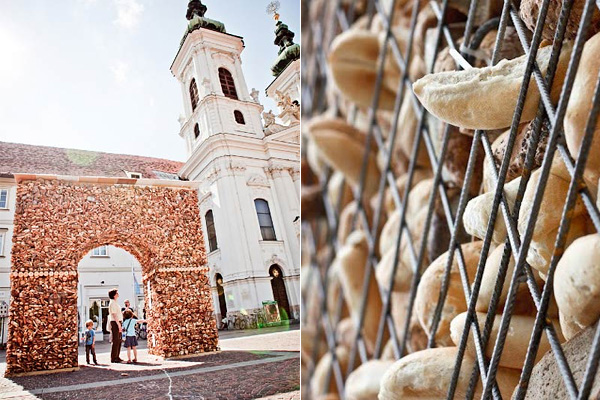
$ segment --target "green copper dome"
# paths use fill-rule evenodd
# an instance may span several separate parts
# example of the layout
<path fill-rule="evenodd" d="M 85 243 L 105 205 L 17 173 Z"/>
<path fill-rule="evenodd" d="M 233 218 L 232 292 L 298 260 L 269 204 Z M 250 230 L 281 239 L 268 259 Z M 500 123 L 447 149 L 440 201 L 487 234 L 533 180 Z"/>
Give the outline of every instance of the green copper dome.
<path fill-rule="evenodd" d="M 188 4 L 188 9 L 186 15 L 187 20 L 189 21 L 182 43 L 184 42 L 188 34 L 197 29 L 203 28 L 223 33 L 226 33 L 225 25 L 222 22 L 203 17 L 208 9 L 200 0 L 190 0 Z"/>
<path fill-rule="evenodd" d="M 275 34 L 276 36 L 274 44 L 280 47 L 277 58 L 271 69 L 274 76 L 279 76 L 291 62 L 300 59 L 300 46 L 294 43 L 293 39 L 295 35 L 289 28 L 287 25 L 280 21 L 278 21 L 276 25 Z"/>

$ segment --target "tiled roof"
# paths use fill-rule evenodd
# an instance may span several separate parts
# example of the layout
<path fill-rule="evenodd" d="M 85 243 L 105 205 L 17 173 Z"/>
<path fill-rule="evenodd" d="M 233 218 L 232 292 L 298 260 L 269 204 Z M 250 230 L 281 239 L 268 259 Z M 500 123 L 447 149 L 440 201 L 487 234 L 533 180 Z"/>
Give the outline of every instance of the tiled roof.
<path fill-rule="evenodd" d="M 172 174 L 176 175 L 184 164 L 180 162 L 155 158 L 130 155 L 115 154 L 80 150 L 2 142 L 0 142 L 0 175 L 22 173 L 85 176 L 127 177 L 126 172 L 141 173 L 143 178 L 164 179 L 167 175 L 176 178 Z"/>

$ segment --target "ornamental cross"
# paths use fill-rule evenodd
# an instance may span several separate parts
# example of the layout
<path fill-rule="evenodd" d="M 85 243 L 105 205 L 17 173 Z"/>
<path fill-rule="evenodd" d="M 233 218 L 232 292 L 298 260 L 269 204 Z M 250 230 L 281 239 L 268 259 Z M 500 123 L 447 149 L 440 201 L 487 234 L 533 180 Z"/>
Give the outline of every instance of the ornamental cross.
<path fill-rule="evenodd" d="M 278 12 L 280 8 L 280 2 L 278 0 L 274 1 L 273 1 L 267 6 L 266 11 L 268 15 L 273 15 L 275 20 L 278 21 L 280 16 L 279 16 Z"/>

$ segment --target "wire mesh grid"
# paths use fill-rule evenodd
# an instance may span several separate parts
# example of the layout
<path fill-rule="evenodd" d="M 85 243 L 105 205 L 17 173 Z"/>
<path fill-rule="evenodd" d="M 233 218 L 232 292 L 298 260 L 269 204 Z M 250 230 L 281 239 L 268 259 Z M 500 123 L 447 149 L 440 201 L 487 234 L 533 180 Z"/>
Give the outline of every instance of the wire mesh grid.
<path fill-rule="evenodd" d="M 468 343 L 475 344 L 475 357 L 466 394 L 466 398 L 473 398 L 479 381 L 482 398 L 502 398 L 497 382 L 501 358 L 521 287 L 525 287 L 535 306 L 535 321 L 514 395 L 518 400 L 525 397 L 541 340 L 548 341 L 569 397 L 581 399 L 590 397 L 600 358 L 600 330 L 595 331 L 582 380 L 577 383 L 563 348 L 560 327 L 547 316 L 552 300 L 555 270 L 566 248 L 577 202 L 582 201 L 595 232 L 600 228 L 600 216 L 595 201 L 596 194 L 583 179 L 600 108 L 600 76 L 593 82 L 595 88 L 579 154 L 571 154 L 565 142 L 563 124 L 575 77 L 596 5 L 593 0 L 581 1 L 583 9 L 558 101 L 553 101 L 551 93 L 566 30 L 574 2 L 561 2 L 547 70 L 543 72 L 536 61 L 551 0 L 541 0 L 534 32 L 530 33 L 519 15 L 519 4 L 506 0 L 499 15 L 483 23 L 476 23 L 480 0 L 470 1 L 461 44 L 455 38 L 456 26 L 448 22 L 449 1 L 413 1 L 407 45 L 403 47 L 393 33 L 397 0 L 331 1 L 303 0 L 302 108 L 303 123 L 328 111 L 357 126 L 358 107 L 354 104 L 347 105 L 339 95 L 330 95 L 331 75 L 327 60 L 332 40 L 351 26 L 360 15 L 369 27 L 377 20 L 381 24 L 383 43 L 379 50 L 372 102 L 368 108 L 364 158 L 354 161 L 362 166 L 359 181 L 352 187 L 355 209 L 352 227 L 361 226 L 366 235 L 368 250 L 359 303 L 352 315 L 354 329 L 348 358 L 343 364 L 338 358 L 336 330 L 345 302 L 342 292 L 336 295 L 337 302 L 333 308 L 327 305 L 331 290 L 328 271 L 342 245 L 338 240 L 343 192 L 333 199 L 329 184 L 333 171 L 325 166 L 318 178 L 319 200 L 313 208 L 323 207 L 322 218 L 304 217 L 313 213 L 303 205 L 303 264 L 310 265 L 303 271 L 303 341 L 309 341 L 310 354 L 303 353 L 303 397 L 316 395 L 310 386 L 320 354 L 326 352 L 330 358 L 322 388 L 329 388 L 332 380 L 340 398 L 345 398 L 345 381 L 357 365 L 381 357 L 385 338 L 389 336 L 396 360 L 409 352 L 413 309 L 427 253 L 427 245 L 436 208 L 440 204 L 450 235 L 443 275 L 427 340 L 427 348 L 436 347 L 436 335 L 449 289 L 453 262 L 457 264 L 466 305 L 466 319 L 457 346 L 457 356 L 445 397 L 454 399 Z M 498 64 L 509 26 L 515 30 L 527 61 L 521 77 L 521 86 L 504 153 L 498 163 L 494 163 L 493 132 L 474 130 L 458 203 L 449 195 L 450 187 L 443 177 L 443 165 L 452 155 L 448 145 L 453 134 L 450 125 L 445 125 L 441 140 L 434 137 L 433 126 L 435 119 L 422 106 L 414 94 L 409 71 L 419 11 L 428 6 L 435 15 L 433 61 L 442 47 L 448 47 L 458 69 L 469 69 L 484 35 L 493 30 L 497 32 L 489 65 Z M 399 257 L 407 251 L 413 269 L 404 321 L 398 326 L 390 310 L 395 281 L 389 278 L 389 284 L 375 286 L 383 306 L 374 348 L 368 348 L 364 338 L 365 318 L 372 283 L 380 258 L 376 248 L 385 218 L 384 206 L 387 191 L 400 215 L 394 246 L 391 276 L 396 276 Z M 556 232 L 551 232 L 554 245 L 543 286 L 527 258 L 556 154 L 568 172 L 570 181 L 562 205 L 560 223 Z M 493 202 L 475 273 L 469 275 L 460 233 L 467 204 L 473 196 L 471 188 L 479 167 L 477 160 L 485 154 L 493 184 Z M 540 94 L 540 102 L 530 128 L 531 132 L 516 195 L 509 199 L 504 188 L 529 88 L 535 85 Z M 412 236 L 407 222 L 418 157 L 424 146 L 430 164 L 432 191 L 426 199 L 427 211 L 423 230 L 419 238 Z M 402 105 L 408 100 L 419 119 L 410 155 L 403 193 L 396 186 L 398 175 L 393 167 L 393 153 Z M 476 313 L 477 299 L 481 288 L 485 264 L 493 245 L 494 228 L 498 219 L 503 220 L 507 234 L 493 292 L 485 316 Z M 378 117 L 386 65 L 392 59 L 401 71 L 389 126 L 383 126 Z M 374 200 L 366 197 L 365 190 L 370 151 L 376 147 L 383 159 L 381 177 Z M 539 174 L 524 229 L 520 229 L 519 212 L 528 184 L 536 167 Z M 534 165 L 539 148 L 544 150 L 541 165 Z M 491 336 L 495 336 L 490 356 L 486 351 Z M 306 162 L 307 137 L 303 137 L 303 158 Z M 547 129 L 546 142 L 541 146 L 542 130 Z M 502 293 L 507 281 L 508 293 Z M 427 72 L 433 72 L 433 62 Z"/>

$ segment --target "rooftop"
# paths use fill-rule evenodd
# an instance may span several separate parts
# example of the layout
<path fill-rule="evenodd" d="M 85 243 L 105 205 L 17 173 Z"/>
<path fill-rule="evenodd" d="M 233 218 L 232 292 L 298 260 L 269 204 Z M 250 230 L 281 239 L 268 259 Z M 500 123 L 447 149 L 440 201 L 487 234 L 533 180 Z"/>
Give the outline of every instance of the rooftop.
<path fill-rule="evenodd" d="M 20 173 L 89 176 L 118 177 L 128 177 L 126 172 L 141 173 L 143 178 L 158 179 L 178 179 L 177 173 L 185 163 L 170 160 L 132 155 L 116 154 L 81 150 L 3 142 L 0 142 L 0 175 L 10 175 Z"/>

